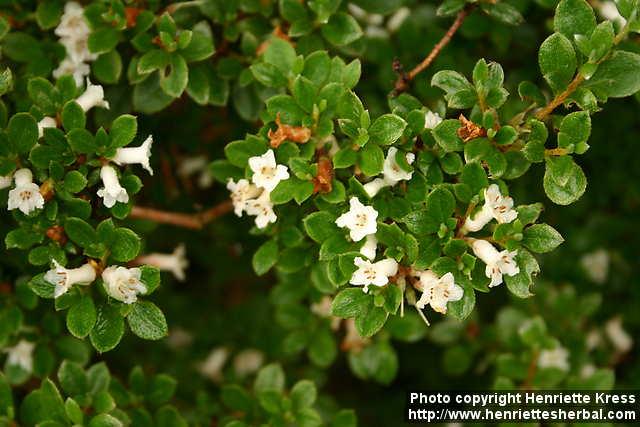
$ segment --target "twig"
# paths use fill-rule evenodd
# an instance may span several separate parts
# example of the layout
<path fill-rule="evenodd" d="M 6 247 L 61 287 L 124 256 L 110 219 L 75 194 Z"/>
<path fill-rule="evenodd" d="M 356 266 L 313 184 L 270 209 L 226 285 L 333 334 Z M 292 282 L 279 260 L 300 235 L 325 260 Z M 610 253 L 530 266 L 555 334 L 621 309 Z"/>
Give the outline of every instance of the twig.
<path fill-rule="evenodd" d="M 394 85 L 394 94 L 397 95 L 407 90 L 410 82 L 421 72 L 428 68 L 438 55 L 443 48 L 448 44 L 453 36 L 460 27 L 466 17 L 469 13 L 469 10 L 465 8 L 458 13 L 455 20 L 440 41 L 435 45 L 431 51 L 423 61 L 410 71 L 407 73 L 401 73 Z"/>
<path fill-rule="evenodd" d="M 231 211 L 233 207 L 232 202 L 228 200 L 217 205 L 205 211 L 191 214 L 175 212 L 170 212 L 146 207 L 134 206 L 131 211 L 130 218 L 150 220 L 159 223 L 168 224 L 191 229 L 202 229 L 208 223 L 221 216 Z"/>
<path fill-rule="evenodd" d="M 569 84 L 565 90 L 556 96 L 543 108 L 536 113 L 536 119 L 543 121 L 549 115 L 571 95 L 578 87 L 584 80 L 584 78 L 581 74 L 577 74 L 570 84 Z"/>

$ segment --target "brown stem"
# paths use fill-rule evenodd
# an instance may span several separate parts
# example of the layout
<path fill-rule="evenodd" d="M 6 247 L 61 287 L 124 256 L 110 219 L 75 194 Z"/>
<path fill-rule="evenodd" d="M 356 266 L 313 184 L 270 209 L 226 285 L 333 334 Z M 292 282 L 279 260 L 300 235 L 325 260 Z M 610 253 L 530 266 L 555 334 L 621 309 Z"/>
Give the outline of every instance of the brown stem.
<path fill-rule="evenodd" d="M 529 365 L 527 371 L 527 376 L 522 384 L 521 383 L 520 389 L 525 390 L 530 390 L 533 381 L 537 372 L 539 355 L 539 353 L 536 349 L 533 354 Z"/>
<path fill-rule="evenodd" d="M 584 80 L 584 78 L 581 74 L 577 74 L 576 76 L 563 92 L 559 94 L 543 108 L 536 113 L 536 119 L 543 121 L 549 115 L 571 95 L 578 87 Z"/>
<path fill-rule="evenodd" d="M 170 212 L 146 207 L 134 206 L 131 211 L 130 218 L 150 220 L 159 223 L 167 224 L 196 230 L 201 229 L 208 223 L 219 217 L 224 215 L 234 209 L 231 200 L 221 203 L 205 211 L 191 214 L 175 212 Z"/>
<path fill-rule="evenodd" d="M 455 20 L 440 41 L 435 45 L 431 51 L 423 61 L 410 71 L 407 73 L 402 73 L 398 78 L 394 86 L 394 94 L 397 95 L 407 90 L 410 82 L 421 72 L 428 68 L 438 55 L 443 48 L 448 44 L 453 36 L 460 27 L 468 14 L 469 10 L 465 8 L 458 13 Z"/>

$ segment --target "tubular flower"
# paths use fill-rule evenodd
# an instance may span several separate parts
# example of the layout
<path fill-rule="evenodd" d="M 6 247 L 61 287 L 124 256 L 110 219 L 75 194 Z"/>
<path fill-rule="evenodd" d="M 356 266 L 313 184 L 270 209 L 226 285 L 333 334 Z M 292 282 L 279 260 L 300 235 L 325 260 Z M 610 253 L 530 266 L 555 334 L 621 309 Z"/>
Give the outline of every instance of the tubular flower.
<path fill-rule="evenodd" d="M 77 268 L 68 269 L 62 266 L 55 260 L 53 260 L 54 268 L 47 271 L 44 277 L 44 280 L 54 285 L 55 285 L 54 294 L 54 298 L 57 298 L 66 293 L 74 284 L 83 285 L 87 285 L 94 281 L 96 277 L 96 273 L 94 268 L 91 264 L 87 263 Z"/>
<path fill-rule="evenodd" d="M 377 230 L 377 224 L 376 220 L 379 213 L 372 207 L 363 205 L 356 196 L 350 199 L 350 210 L 339 217 L 335 222 L 341 228 L 348 228 L 350 231 L 350 236 L 353 241 L 359 241 L 371 234 L 375 234 Z"/>
<path fill-rule="evenodd" d="M 120 266 L 110 266 L 104 270 L 101 276 L 104 282 L 104 286 L 105 290 L 109 296 L 126 304 L 131 304 L 137 301 L 137 295 L 147 293 L 147 287 L 141 281 L 141 270 L 138 268 L 128 268 Z"/>
<path fill-rule="evenodd" d="M 519 268 L 513 258 L 517 255 L 517 251 L 511 251 L 505 250 L 500 252 L 490 243 L 484 240 L 470 239 L 472 242 L 472 249 L 475 255 L 479 258 L 486 264 L 485 275 L 491 279 L 489 287 L 499 286 L 503 281 L 503 274 L 510 276 L 515 276 L 520 272 Z"/>
<path fill-rule="evenodd" d="M 446 314 L 447 310 L 447 303 L 450 301 L 459 301 L 463 296 L 463 290 L 459 285 L 455 284 L 453 274 L 449 272 L 439 278 L 434 272 L 430 270 L 419 272 L 419 283 L 418 287 L 422 289 L 422 294 L 420 298 L 416 303 L 416 307 L 422 309 L 428 305 L 432 307 L 435 312 Z"/>
<path fill-rule="evenodd" d="M 380 287 L 385 286 L 389 281 L 389 277 L 394 276 L 398 270 L 398 263 L 393 259 L 389 258 L 373 263 L 360 257 L 356 257 L 353 264 L 359 268 L 353 273 L 349 283 L 358 286 L 364 286 L 363 291 L 368 292 L 369 285 L 372 285 Z"/>
<path fill-rule="evenodd" d="M 116 171 L 112 166 L 106 165 L 101 168 L 100 175 L 102 179 L 104 187 L 98 190 L 97 195 L 103 198 L 104 207 L 110 208 L 114 206 L 116 202 L 126 203 L 130 200 L 126 189 L 120 185 Z"/>
<path fill-rule="evenodd" d="M 150 165 L 151 148 L 153 143 L 153 138 L 150 134 L 141 145 L 137 147 L 122 147 L 117 149 L 115 155 L 112 160 L 115 163 L 120 166 L 130 164 L 139 164 L 153 176 L 153 171 Z"/>
<path fill-rule="evenodd" d="M 0 190 L 7 188 L 11 186 L 13 181 L 13 176 L 10 174 L 5 176 L 0 176 Z"/>
<path fill-rule="evenodd" d="M 485 201 L 481 210 L 472 217 L 467 218 L 462 229 L 473 232 L 480 230 L 494 218 L 499 223 L 509 223 L 513 221 L 517 218 L 517 212 L 513 208 L 513 199 L 510 197 L 504 197 L 500 192 L 498 185 L 493 184 L 484 190 Z"/>
<path fill-rule="evenodd" d="M 86 84 L 86 88 L 83 94 L 78 97 L 76 101 L 85 112 L 86 112 L 95 107 L 100 107 L 104 108 L 109 109 L 109 103 L 104 98 L 104 91 L 102 85 L 93 85 L 87 77 Z"/>
<path fill-rule="evenodd" d="M 44 134 L 44 129 L 47 128 L 56 128 L 57 124 L 56 120 L 52 117 L 47 116 L 42 119 L 37 123 L 38 131 L 38 138 L 42 138 Z"/>
<path fill-rule="evenodd" d="M 41 209 L 44 205 L 44 199 L 40 192 L 39 186 L 33 182 L 33 173 L 28 169 L 24 168 L 16 171 L 14 175 L 15 188 L 11 189 L 8 196 L 8 210 L 18 209 L 26 215 L 37 209 Z"/>
<path fill-rule="evenodd" d="M 388 150 L 383 167 L 383 178 L 377 178 L 370 182 L 364 185 L 365 190 L 370 197 L 374 197 L 382 188 L 394 185 L 403 180 L 410 180 L 414 171 L 406 171 L 399 165 L 396 157 L 398 152 L 397 148 L 392 147 Z M 413 163 L 415 159 L 415 155 L 412 153 L 406 153 L 405 156 L 406 160 L 409 165 Z"/>
<path fill-rule="evenodd" d="M 171 254 L 159 253 L 153 253 L 140 256 L 134 262 L 139 265 L 145 264 L 154 266 L 161 270 L 170 272 L 180 281 L 184 281 L 186 277 L 185 270 L 189 266 L 189 262 L 186 256 L 186 251 L 184 243 L 180 243 Z"/>
<path fill-rule="evenodd" d="M 377 244 L 378 242 L 375 234 L 371 234 L 366 237 L 365 242 L 360 249 L 360 253 L 364 256 L 370 260 L 374 260 L 376 256 L 377 248 Z"/>
<path fill-rule="evenodd" d="M 273 150 L 269 149 L 264 155 L 251 157 L 248 161 L 249 166 L 253 172 L 252 181 L 257 187 L 262 188 L 269 192 L 273 191 L 280 181 L 285 180 L 289 178 L 288 168 L 286 166 L 276 164 L 275 156 Z"/>

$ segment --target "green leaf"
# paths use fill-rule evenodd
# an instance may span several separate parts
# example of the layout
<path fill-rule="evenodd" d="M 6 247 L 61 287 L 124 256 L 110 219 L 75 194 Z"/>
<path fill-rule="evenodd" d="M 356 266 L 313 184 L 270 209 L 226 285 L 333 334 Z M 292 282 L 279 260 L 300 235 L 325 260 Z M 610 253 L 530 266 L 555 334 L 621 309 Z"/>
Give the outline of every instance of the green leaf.
<path fill-rule="evenodd" d="M 515 260 L 519 268 L 519 273 L 514 276 L 505 275 L 504 277 L 507 287 L 511 293 L 520 298 L 526 298 L 532 295 L 529 288 L 533 285 L 533 278 L 540 270 L 539 266 L 535 258 L 526 249 L 520 248 L 515 258 Z"/>
<path fill-rule="evenodd" d="M 63 108 L 61 115 L 62 124 L 65 130 L 68 131 L 78 128 L 83 129 L 85 128 L 86 120 L 85 113 L 78 103 L 72 100 L 66 103 Z"/>
<path fill-rule="evenodd" d="M 587 183 L 586 177 L 580 167 L 573 160 L 571 156 L 562 156 L 558 157 L 552 157 L 547 159 L 543 183 L 546 195 L 555 203 L 561 205 L 568 205 L 578 200 L 584 193 Z"/>
<path fill-rule="evenodd" d="M 123 427 L 124 425 L 122 422 L 113 416 L 108 414 L 99 414 L 91 419 L 87 427 Z"/>
<path fill-rule="evenodd" d="M 308 216 L 304 218 L 303 223 L 306 232 L 309 237 L 317 243 L 321 243 L 339 231 L 335 223 L 336 217 L 332 214 L 326 211 L 310 213 Z"/>
<path fill-rule="evenodd" d="M 369 128 L 368 133 L 372 142 L 384 145 L 390 145 L 400 138 L 407 124 L 402 118 L 394 114 L 386 114 L 377 118 Z"/>
<path fill-rule="evenodd" d="M 159 405 L 169 401 L 174 394 L 178 382 L 171 376 L 164 374 L 158 374 L 153 379 L 149 387 L 149 391 L 144 399 L 153 405 Z"/>
<path fill-rule="evenodd" d="M 359 165 L 363 173 L 368 176 L 375 176 L 382 172 L 385 158 L 382 149 L 376 144 L 369 143 L 359 151 Z"/>
<path fill-rule="evenodd" d="M 66 220 L 64 226 L 65 232 L 70 239 L 75 243 L 84 248 L 86 248 L 95 243 L 98 243 L 98 236 L 94 229 L 85 221 L 79 218 L 71 217 Z"/>
<path fill-rule="evenodd" d="M 60 383 L 60 385 L 66 394 L 72 396 L 80 395 L 88 392 L 89 387 L 88 382 L 88 378 L 82 367 L 78 363 L 72 362 L 68 360 L 64 360 L 59 367 L 57 376 Z"/>
<path fill-rule="evenodd" d="M 464 145 L 457 132 L 461 125 L 459 120 L 451 119 L 444 120 L 432 130 L 432 134 L 436 141 L 446 152 L 461 151 L 464 149 Z"/>
<path fill-rule="evenodd" d="M 362 314 L 356 317 L 356 329 L 361 336 L 365 338 L 373 336 L 376 333 L 383 327 L 388 317 L 389 313 L 385 310 L 383 308 L 371 305 L 365 314 Z"/>
<path fill-rule="evenodd" d="M 568 39 L 572 40 L 575 34 L 590 36 L 596 26 L 596 20 L 593 10 L 586 0 L 561 0 L 557 7 L 554 19 L 554 27 L 556 31 L 565 35 Z"/>
<path fill-rule="evenodd" d="M 631 52 L 623 51 L 615 51 L 609 58 L 601 63 L 596 71 L 589 80 L 585 82 L 582 86 L 590 89 L 596 93 L 605 97 L 618 98 L 629 96 L 640 90 L 640 73 L 637 72 L 640 66 L 640 55 Z"/>
<path fill-rule="evenodd" d="M 224 150 L 226 156 L 231 164 L 232 164 L 243 169 L 247 166 L 249 158 L 262 155 L 267 151 L 267 147 L 266 142 L 259 138 L 250 136 L 244 140 L 234 141 L 228 144 L 227 145 Z"/>
<path fill-rule="evenodd" d="M 560 125 L 558 136 L 558 147 L 564 148 L 573 151 L 580 144 L 586 143 L 591 133 L 591 119 L 589 113 L 584 111 L 580 111 L 571 113 L 564 117 Z"/>
<path fill-rule="evenodd" d="M 495 3 L 491 4 L 492 3 L 483 4 L 483 10 L 489 15 L 501 22 L 510 25 L 518 25 L 523 22 L 523 18 L 519 11 L 513 6 L 503 1 Z"/>
<path fill-rule="evenodd" d="M 100 353 L 108 351 L 116 347 L 124 333 L 124 321 L 117 307 L 113 305 L 103 304 L 98 308 L 96 324 L 90 333 L 91 342 L 95 349 Z"/>
<path fill-rule="evenodd" d="M 273 391 L 282 392 L 285 385 L 285 376 L 282 368 L 279 364 L 273 363 L 262 367 L 258 373 L 254 382 L 254 390 L 258 393 L 265 391 Z"/>
<path fill-rule="evenodd" d="M 274 66 L 282 73 L 286 75 L 291 73 L 296 59 L 296 54 L 295 50 L 289 42 L 277 37 L 273 37 L 269 40 L 269 44 L 264 54 L 264 60 L 265 62 Z"/>
<path fill-rule="evenodd" d="M 38 139 L 38 129 L 36 121 L 30 113 L 16 113 L 9 121 L 7 128 L 7 136 L 13 149 L 18 153 L 27 153 L 34 147 Z"/>
<path fill-rule="evenodd" d="M 157 340 L 165 337 L 168 333 L 168 328 L 165 317 L 161 310 L 154 304 L 148 301 L 139 301 L 133 304 L 132 310 L 127 317 L 127 322 L 133 333 L 141 338 L 149 340 Z"/>
<path fill-rule="evenodd" d="M 262 245 L 260 247 L 253 256 L 252 263 L 253 268 L 257 275 L 262 275 L 269 271 L 276 263 L 278 259 L 279 251 L 278 246 L 276 241 L 272 239 L 266 242 Z"/>
<path fill-rule="evenodd" d="M 71 307 L 67 314 L 66 321 L 67 327 L 71 334 L 79 338 L 83 338 L 89 335 L 95 324 L 97 319 L 97 312 L 92 298 L 88 295 L 83 295 L 79 301 Z"/>
<path fill-rule="evenodd" d="M 99 56 L 92 64 L 92 71 L 98 81 L 104 84 L 116 84 L 120 79 L 122 72 L 122 60 L 120 55 L 115 49 Z"/>
<path fill-rule="evenodd" d="M 129 229 L 125 228 L 117 228 L 113 234 L 112 244 L 110 248 L 111 252 L 111 256 L 115 261 L 126 262 L 135 258 L 139 253 L 141 245 L 141 239 L 136 233 Z"/>
<path fill-rule="evenodd" d="M 311 407 L 315 401 L 317 396 L 317 390 L 315 385 L 312 381 L 308 380 L 301 380 L 295 384 L 291 390 L 290 395 L 294 411 L 297 412 L 304 408 Z"/>
<path fill-rule="evenodd" d="M 577 65 L 577 60 L 573 46 L 569 40 L 562 33 L 554 33 L 543 42 L 538 53 L 538 62 L 542 73 L 545 79 L 555 92 L 563 91 L 573 78 Z"/>
<path fill-rule="evenodd" d="M 201 21 L 194 26 L 193 29 L 191 41 L 188 46 L 180 51 L 183 58 L 188 62 L 202 61 L 210 57 L 214 52 L 214 45 L 213 38 L 209 24 L 205 21 Z"/>
<path fill-rule="evenodd" d="M 371 298 L 372 297 L 365 293 L 359 288 L 348 288 L 339 292 L 334 299 L 332 303 L 331 310 L 332 315 L 344 318 L 350 318 L 358 316 L 366 310 Z"/>
<path fill-rule="evenodd" d="M 168 72 L 166 70 L 160 74 L 160 86 L 164 92 L 166 94 L 174 98 L 179 97 L 183 92 L 187 86 L 188 82 L 188 68 L 187 63 L 181 55 L 175 54 L 170 57 Z"/>
<path fill-rule="evenodd" d="M 89 36 L 87 44 L 90 52 L 95 53 L 104 53 L 113 50 L 119 42 L 119 33 L 114 27 L 102 27 L 92 32 Z"/>
<path fill-rule="evenodd" d="M 63 4 L 61 1 L 53 0 L 52 1 L 40 2 L 37 7 L 35 15 L 37 23 L 41 29 L 45 30 L 53 28 L 57 25 L 63 12 Z"/>
<path fill-rule="evenodd" d="M 534 252 L 539 253 L 545 253 L 551 251 L 561 244 L 564 240 L 560 233 L 550 226 L 546 224 L 534 224 L 524 230 L 522 244 Z"/>
<path fill-rule="evenodd" d="M 352 16 L 342 12 L 340 12 L 331 16 L 327 24 L 321 27 L 321 32 L 325 39 L 335 46 L 342 46 L 353 42 L 361 37 L 363 33 L 362 30 L 357 22 Z"/>

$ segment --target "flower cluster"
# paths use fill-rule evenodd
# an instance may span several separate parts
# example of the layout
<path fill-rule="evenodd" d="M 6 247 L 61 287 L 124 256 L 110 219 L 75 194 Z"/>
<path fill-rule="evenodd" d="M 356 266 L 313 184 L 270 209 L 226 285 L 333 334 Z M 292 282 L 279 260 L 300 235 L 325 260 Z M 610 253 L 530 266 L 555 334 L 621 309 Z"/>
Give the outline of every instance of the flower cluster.
<path fill-rule="evenodd" d="M 64 13 L 61 18 L 59 24 L 54 31 L 57 36 L 60 37 L 59 41 L 65 47 L 66 53 L 66 57 L 52 73 L 55 78 L 69 74 L 73 76 L 77 86 L 82 85 L 84 78 L 90 74 L 90 68 L 87 62 L 94 61 L 98 55 L 91 53 L 88 48 L 88 39 L 90 34 L 90 30 L 85 18 L 83 6 L 73 0 L 65 4 Z"/>
<path fill-rule="evenodd" d="M 236 182 L 232 179 L 227 180 L 227 187 L 231 192 L 231 196 L 234 207 L 234 213 L 238 216 L 242 216 L 244 211 L 251 216 L 255 216 L 255 223 L 258 228 L 264 228 L 270 223 L 276 222 L 277 216 L 273 209 L 273 204 L 270 198 L 271 193 L 281 181 L 289 179 L 289 175 L 287 166 L 277 164 L 273 150 L 270 149 L 262 155 L 252 157 L 248 159 L 248 164 L 251 171 L 252 171 L 251 182 L 246 179 L 241 179 Z"/>

